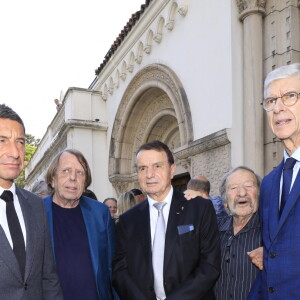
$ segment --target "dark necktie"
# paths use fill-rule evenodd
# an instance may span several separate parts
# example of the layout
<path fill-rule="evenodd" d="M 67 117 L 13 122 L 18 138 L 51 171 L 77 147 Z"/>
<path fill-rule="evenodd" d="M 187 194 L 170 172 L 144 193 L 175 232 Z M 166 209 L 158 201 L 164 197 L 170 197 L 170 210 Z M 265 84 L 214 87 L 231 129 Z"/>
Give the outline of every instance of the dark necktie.
<path fill-rule="evenodd" d="M 293 172 L 293 168 L 297 160 L 291 157 L 291 158 L 286 159 L 283 169 L 283 178 L 282 193 L 281 197 L 280 216 L 281 216 L 283 210 L 287 202 L 291 187 L 292 178 Z"/>
<path fill-rule="evenodd" d="M 20 224 L 15 208 L 13 200 L 13 195 L 11 191 L 6 190 L 2 193 L 1 197 L 6 203 L 6 213 L 8 225 L 10 232 L 13 244 L 13 251 L 16 257 L 19 264 L 22 276 L 24 279 L 25 263 L 26 255 L 25 250 L 25 246 L 24 239 Z"/>

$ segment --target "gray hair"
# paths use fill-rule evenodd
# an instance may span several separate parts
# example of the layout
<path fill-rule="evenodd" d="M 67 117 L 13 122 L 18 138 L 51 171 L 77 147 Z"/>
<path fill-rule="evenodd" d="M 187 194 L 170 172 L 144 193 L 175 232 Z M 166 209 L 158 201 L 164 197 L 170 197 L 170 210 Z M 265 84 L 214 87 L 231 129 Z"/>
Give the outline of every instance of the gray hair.
<path fill-rule="evenodd" d="M 226 184 L 227 186 L 227 181 L 228 177 L 234 173 L 239 170 L 243 170 L 247 171 L 251 173 L 255 176 L 258 189 L 259 191 L 261 179 L 259 175 L 258 175 L 251 169 L 245 166 L 239 166 L 231 170 L 222 177 L 221 183 L 219 189 L 220 194 L 223 201 L 223 203 L 227 203 L 227 197 L 226 193 L 227 189 Z"/>
<path fill-rule="evenodd" d="M 264 83 L 264 96 L 266 99 L 267 95 L 267 90 L 270 84 L 275 81 L 279 79 L 284 79 L 296 76 L 299 76 L 300 78 L 300 63 L 296 63 L 294 64 L 282 66 L 268 73 Z"/>

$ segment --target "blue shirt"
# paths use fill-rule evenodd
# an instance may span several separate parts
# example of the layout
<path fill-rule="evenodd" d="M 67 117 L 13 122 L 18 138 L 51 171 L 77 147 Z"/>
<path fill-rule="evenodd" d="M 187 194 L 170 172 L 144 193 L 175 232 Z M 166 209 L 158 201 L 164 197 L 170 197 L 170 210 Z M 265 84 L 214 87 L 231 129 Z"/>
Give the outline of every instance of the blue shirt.
<path fill-rule="evenodd" d="M 224 206 L 222 198 L 219 196 L 212 196 L 214 197 L 209 197 L 210 201 L 211 200 L 214 207 L 216 213 L 218 217 L 228 216 L 226 215 L 228 215 Z"/>

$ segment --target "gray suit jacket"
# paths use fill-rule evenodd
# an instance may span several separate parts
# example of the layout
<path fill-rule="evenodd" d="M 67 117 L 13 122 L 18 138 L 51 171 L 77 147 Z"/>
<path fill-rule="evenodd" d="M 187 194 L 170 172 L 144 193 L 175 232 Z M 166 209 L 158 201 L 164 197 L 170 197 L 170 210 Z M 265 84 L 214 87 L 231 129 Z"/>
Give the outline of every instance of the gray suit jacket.
<path fill-rule="evenodd" d="M 47 219 L 44 206 L 42 199 L 31 193 L 16 186 L 16 192 L 18 196 L 24 219 L 26 230 L 27 239 L 26 244 L 26 255 L 25 278 L 22 279 L 18 263 L 4 232 L 0 225 L 0 300 L 41 300 L 43 299 L 54 300 L 63 299 L 58 279 L 55 268 L 48 227 Z"/>

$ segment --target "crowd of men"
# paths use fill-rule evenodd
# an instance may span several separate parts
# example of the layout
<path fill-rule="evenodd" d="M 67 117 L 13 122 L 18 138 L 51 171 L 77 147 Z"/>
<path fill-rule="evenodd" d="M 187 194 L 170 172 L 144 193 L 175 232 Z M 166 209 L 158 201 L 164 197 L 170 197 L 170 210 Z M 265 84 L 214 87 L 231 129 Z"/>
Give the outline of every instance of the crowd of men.
<path fill-rule="evenodd" d="M 118 213 L 118 222 L 114 222 L 114 216 L 117 212 L 117 200 L 113 198 L 106 199 L 104 205 L 86 192 L 92 181 L 89 165 L 83 154 L 76 150 L 67 149 L 58 154 L 51 163 L 44 182 L 39 182 L 35 188 L 38 196 L 15 185 L 14 181 L 20 174 L 24 166 L 25 148 L 25 127 L 19 115 L 5 104 L 0 105 L 0 299 L 7 300 L 27 299 L 104 300 L 122 299 L 127 300 L 213 300 L 249 299 L 254 300 L 300 299 L 300 240 L 299 236 L 300 228 L 300 174 L 300 101 L 300 63 L 277 68 L 269 73 L 265 81 L 263 105 L 271 130 L 284 143 L 284 158 L 280 165 L 261 181 L 254 171 L 245 166 L 236 167 L 224 175 L 220 184 L 220 197 L 211 197 L 209 180 L 201 175 L 192 178 L 184 195 L 172 187 L 171 181 L 176 169 L 173 155 L 168 146 L 160 141 L 153 141 L 142 145 L 137 151 L 135 163 L 139 184 L 143 192 L 134 189 L 123 196 L 125 203 L 133 203 Z"/>

